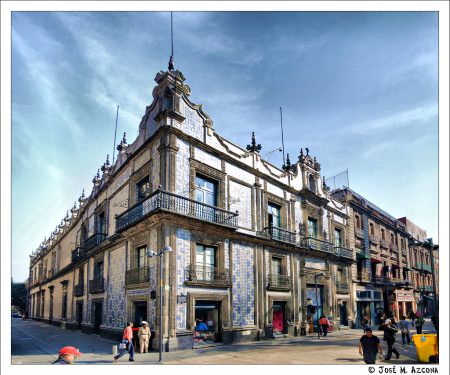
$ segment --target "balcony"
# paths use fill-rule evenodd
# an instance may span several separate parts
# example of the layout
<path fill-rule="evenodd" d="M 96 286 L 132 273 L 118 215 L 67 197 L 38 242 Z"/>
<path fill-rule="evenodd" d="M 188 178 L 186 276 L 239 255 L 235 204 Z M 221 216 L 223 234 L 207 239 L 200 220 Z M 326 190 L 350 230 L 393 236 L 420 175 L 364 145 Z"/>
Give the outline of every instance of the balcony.
<path fill-rule="evenodd" d="M 390 243 L 389 247 L 392 251 L 397 252 L 398 252 L 398 248 L 396 244 L 395 246 L 395 243 Z"/>
<path fill-rule="evenodd" d="M 391 277 L 375 275 L 372 275 L 372 282 L 380 284 L 391 284 L 393 283 L 393 279 Z"/>
<path fill-rule="evenodd" d="M 370 259 L 370 255 L 366 254 L 365 250 L 363 249 L 356 248 L 355 250 L 356 252 L 356 258 L 359 259 Z"/>
<path fill-rule="evenodd" d="M 327 253 L 333 254 L 334 252 L 334 248 L 332 243 L 325 241 L 316 239 L 311 237 L 308 237 L 304 239 L 304 246 L 311 250 L 315 250 Z"/>
<path fill-rule="evenodd" d="M 104 291 L 104 278 L 95 278 L 92 280 L 90 280 L 89 285 L 89 293 L 94 294 L 99 293 L 103 293 Z"/>
<path fill-rule="evenodd" d="M 76 297 L 83 296 L 84 294 L 84 284 L 82 283 L 74 286 L 73 295 Z"/>
<path fill-rule="evenodd" d="M 83 258 L 85 254 L 84 249 L 81 247 L 76 247 L 71 253 L 72 264 Z"/>
<path fill-rule="evenodd" d="M 371 276 L 369 272 L 367 271 L 360 271 L 357 273 L 357 277 L 358 281 L 363 282 L 370 282 L 371 280 Z"/>
<path fill-rule="evenodd" d="M 235 229 L 238 229 L 238 213 L 225 210 L 178 195 L 160 190 L 157 190 L 143 201 L 139 202 L 129 209 L 116 217 L 116 231 L 120 232 L 135 224 L 155 212 L 160 211 L 166 211 L 193 218 L 203 221 Z"/>
<path fill-rule="evenodd" d="M 292 288 L 291 280 L 289 276 L 288 275 L 278 274 L 269 274 L 268 281 L 268 288 L 269 290 L 290 291 Z"/>
<path fill-rule="evenodd" d="M 97 233 L 92 235 L 84 241 L 84 251 L 86 252 L 103 242 L 106 238 L 106 234 L 101 233 Z"/>
<path fill-rule="evenodd" d="M 428 292 L 433 292 L 433 286 L 425 286 L 425 291 Z"/>
<path fill-rule="evenodd" d="M 278 241 L 286 243 L 295 245 L 297 244 L 296 239 L 296 234 L 295 232 L 291 232 L 281 228 L 273 226 L 269 226 L 269 227 L 264 228 L 264 230 L 260 232 L 258 232 L 258 236 Z"/>
<path fill-rule="evenodd" d="M 194 265 L 196 266 L 191 266 L 186 269 L 186 278 L 185 285 L 202 286 L 211 287 L 226 288 L 231 287 L 231 281 L 230 277 L 229 270 L 225 269 L 220 269 L 216 267 L 205 266 L 199 265 Z"/>
<path fill-rule="evenodd" d="M 355 236 L 360 238 L 363 239 L 364 237 L 364 233 L 362 229 L 360 228 L 355 227 Z"/>
<path fill-rule="evenodd" d="M 406 257 L 407 255 L 407 250 L 406 249 L 402 249 L 402 255 Z"/>
<path fill-rule="evenodd" d="M 353 255 L 353 251 L 349 249 L 339 246 L 334 248 L 335 252 L 335 255 L 339 257 L 343 257 L 349 259 L 354 259 Z"/>
<path fill-rule="evenodd" d="M 414 262 L 416 263 L 412 263 L 413 268 L 414 268 L 418 270 L 422 270 L 422 263 L 420 262 Z"/>
<path fill-rule="evenodd" d="M 373 244 L 379 244 L 379 238 L 373 235 L 369 235 L 369 241 Z"/>
<path fill-rule="evenodd" d="M 350 290 L 349 285 L 347 282 L 336 282 L 336 289 L 337 293 L 349 293 Z"/>
<path fill-rule="evenodd" d="M 380 239 L 380 246 L 386 249 L 390 248 L 389 247 L 389 246 L 386 240 L 384 239 Z"/>
<path fill-rule="evenodd" d="M 423 263 L 422 265 L 422 269 L 423 271 L 431 273 L 431 265 Z"/>
<path fill-rule="evenodd" d="M 125 278 L 125 285 L 127 286 L 139 284 L 144 283 L 149 283 L 150 279 L 149 274 L 149 267 L 141 267 L 132 269 L 126 271 Z"/>

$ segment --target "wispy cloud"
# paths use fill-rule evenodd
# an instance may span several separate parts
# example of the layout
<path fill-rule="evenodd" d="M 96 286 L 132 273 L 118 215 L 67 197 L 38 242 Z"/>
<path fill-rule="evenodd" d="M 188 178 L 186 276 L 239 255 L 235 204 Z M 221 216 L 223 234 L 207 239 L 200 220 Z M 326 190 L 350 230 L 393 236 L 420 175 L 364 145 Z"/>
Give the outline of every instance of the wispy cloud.
<path fill-rule="evenodd" d="M 438 112 L 438 108 L 436 104 L 429 104 L 406 110 L 387 116 L 378 118 L 373 120 L 358 124 L 352 126 L 342 130 L 342 132 L 349 131 L 356 134 L 371 134 L 398 128 L 421 125 L 437 116 Z"/>

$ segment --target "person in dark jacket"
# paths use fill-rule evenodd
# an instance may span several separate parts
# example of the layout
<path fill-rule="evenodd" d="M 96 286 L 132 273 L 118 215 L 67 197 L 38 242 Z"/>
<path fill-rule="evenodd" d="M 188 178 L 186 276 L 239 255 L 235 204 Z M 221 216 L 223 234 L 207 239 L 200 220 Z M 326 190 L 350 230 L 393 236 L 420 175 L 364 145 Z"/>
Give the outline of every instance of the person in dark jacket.
<path fill-rule="evenodd" d="M 385 329 L 386 339 L 388 347 L 388 351 L 385 359 L 390 360 L 392 356 L 392 352 L 393 353 L 395 354 L 397 359 L 401 356 L 394 346 L 395 342 L 395 336 L 398 331 L 398 328 L 393 317 L 392 319 L 387 319 L 385 322 Z"/>
<path fill-rule="evenodd" d="M 377 352 L 381 354 L 379 355 L 383 355 L 382 349 L 380 343 L 380 341 L 377 336 L 373 335 L 372 330 L 369 326 L 365 330 L 365 334 L 360 338 L 359 347 L 359 352 L 364 358 L 365 364 L 375 364 Z"/>

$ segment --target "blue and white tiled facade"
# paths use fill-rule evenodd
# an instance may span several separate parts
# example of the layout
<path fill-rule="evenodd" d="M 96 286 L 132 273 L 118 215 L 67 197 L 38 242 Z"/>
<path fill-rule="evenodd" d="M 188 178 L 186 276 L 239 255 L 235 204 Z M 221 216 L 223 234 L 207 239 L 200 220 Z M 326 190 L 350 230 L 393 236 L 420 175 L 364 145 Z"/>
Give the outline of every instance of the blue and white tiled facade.
<path fill-rule="evenodd" d="M 190 256 L 191 236 L 189 231 L 184 229 L 178 228 L 176 234 L 176 292 L 177 296 L 182 295 L 186 295 L 186 288 L 184 284 L 186 278 L 186 270 L 190 263 Z M 177 304 L 176 309 L 176 328 L 181 330 L 186 329 L 186 304 Z"/>
<path fill-rule="evenodd" d="M 255 301 L 254 278 L 254 247 L 250 245 L 239 243 L 233 243 L 233 248 L 232 252 L 233 256 L 233 265 L 232 282 L 233 288 L 232 311 L 232 318 L 233 326 L 239 327 L 252 326 L 255 324 L 254 316 L 255 314 Z"/>
<path fill-rule="evenodd" d="M 121 248 L 110 252 L 109 263 L 109 269 L 110 267 L 107 295 L 108 295 L 106 324 L 111 327 L 116 328 L 123 328 L 125 323 L 124 316 L 121 312 L 125 311 L 125 273 L 126 269 L 125 258 L 125 248 Z"/>

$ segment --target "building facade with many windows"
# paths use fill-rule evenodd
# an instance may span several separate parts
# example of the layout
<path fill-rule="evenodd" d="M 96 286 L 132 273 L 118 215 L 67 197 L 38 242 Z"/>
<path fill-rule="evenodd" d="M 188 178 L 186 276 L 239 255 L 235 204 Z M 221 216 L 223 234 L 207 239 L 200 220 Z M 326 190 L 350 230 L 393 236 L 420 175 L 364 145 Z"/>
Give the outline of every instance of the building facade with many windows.
<path fill-rule="evenodd" d="M 160 335 L 159 308 L 159 261 L 147 255 L 147 249 L 158 251 L 168 245 L 173 251 L 163 255 L 163 337 L 166 350 L 177 350 L 214 342 L 233 342 L 305 334 L 308 315 L 314 320 L 322 314 L 332 317 L 335 323 L 345 327 L 353 319 L 352 270 L 354 261 L 351 206 L 332 197 L 320 175 L 321 166 L 306 147 L 292 164 L 287 154 L 286 164 L 280 169 L 261 158 L 254 134 L 250 144 L 244 149 L 228 141 L 215 132 L 211 118 L 189 99 L 190 91 L 181 72 L 171 70 L 157 74 L 152 103 L 147 108 L 140 124 L 138 138 L 128 145 L 125 137 L 118 147 L 119 155 L 113 166 L 107 160 L 94 178 L 92 191 L 88 197 L 83 194 L 55 231 L 32 255 L 30 265 L 29 314 L 35 319 L 119 338 L 127 321 L 148 321 L 155 338 Z"/>

